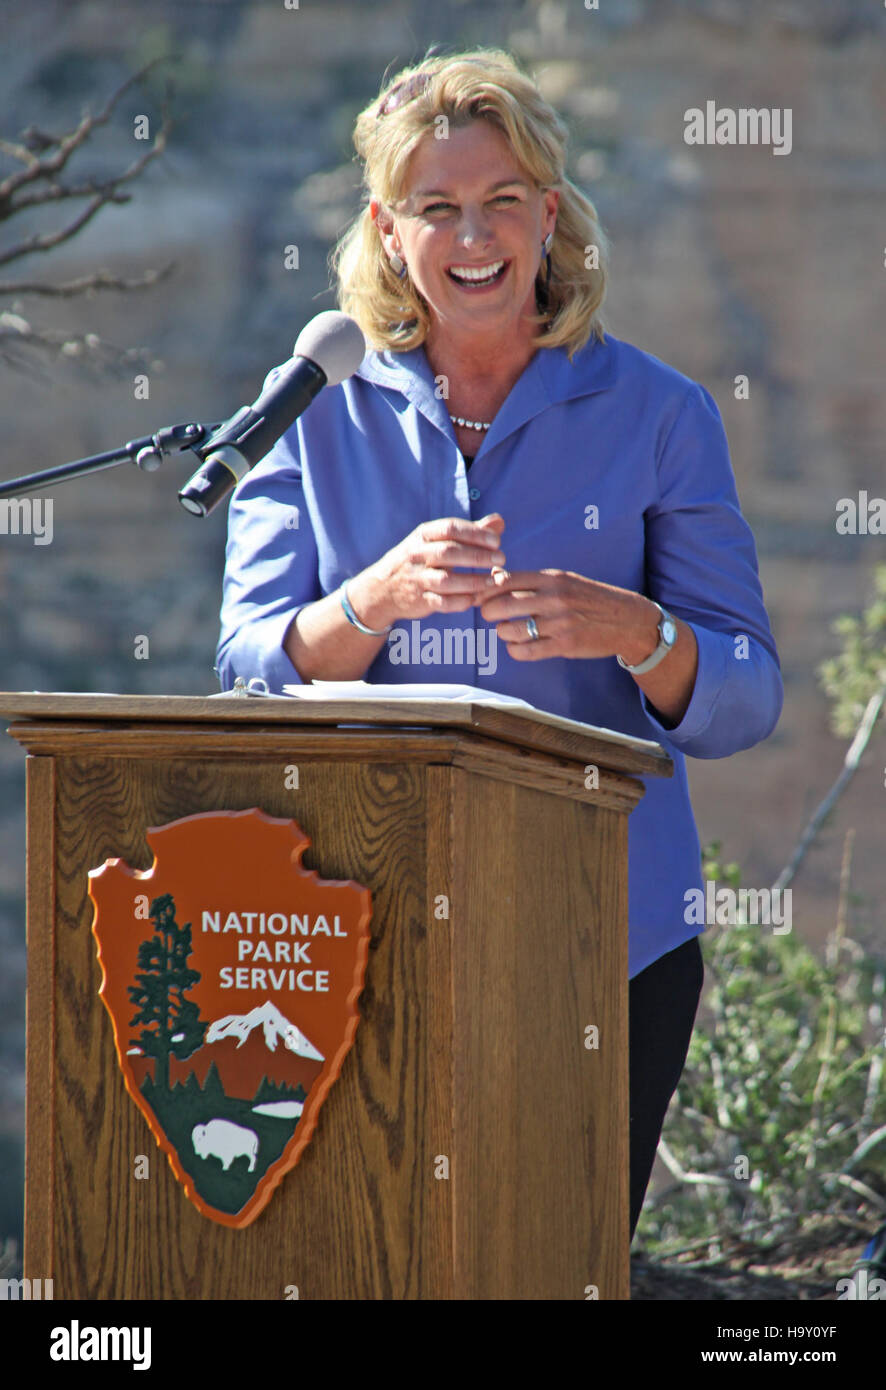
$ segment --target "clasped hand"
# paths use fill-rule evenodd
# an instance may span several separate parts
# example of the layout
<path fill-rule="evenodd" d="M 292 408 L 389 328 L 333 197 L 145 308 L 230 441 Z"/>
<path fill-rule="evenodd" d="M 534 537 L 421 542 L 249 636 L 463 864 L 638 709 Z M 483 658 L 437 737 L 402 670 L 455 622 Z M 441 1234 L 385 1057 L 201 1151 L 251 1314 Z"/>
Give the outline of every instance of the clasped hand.
<path fill-rule="evenodd" d="M 477 605 L 485 621 L 495 624 L 496 635 L 507 644 L 509 654 L 517 660 L 541 660 L 549 657 L 604 658 L 645 648 L 646 654 L 656 646 L 657 608 L 640 594 L 557 568 L 508 572 L 500 542 L 506 522 L 497 512 L 474 522 L 458 518 L 445 518 L 423 523 L 380 561 L 377 571 L 392 611 L 399 617 L 421 617 L 433 612 L 461 611 Z M 531 637 L 526 619 L 534 618 L 539 637 Z M 469 569 L 490 567 L 490 575 L 471 573 Z"/>

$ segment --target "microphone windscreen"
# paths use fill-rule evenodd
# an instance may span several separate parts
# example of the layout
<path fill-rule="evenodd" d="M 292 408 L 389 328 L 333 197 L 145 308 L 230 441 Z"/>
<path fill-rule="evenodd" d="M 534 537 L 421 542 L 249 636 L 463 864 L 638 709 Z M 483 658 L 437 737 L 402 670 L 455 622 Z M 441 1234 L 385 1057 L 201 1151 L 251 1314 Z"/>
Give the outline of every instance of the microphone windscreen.
<path fill-rule="evenodd" d="M 366 354 L 366 348 L 364 336 L 354 319 L 341 311 L 323 311 L 315 317 L 303 328 L 296 341 L 293 356 L 303 356 L 317 365 L 324 373 L 330 386 L 337 385 L 356 371 Z"/>

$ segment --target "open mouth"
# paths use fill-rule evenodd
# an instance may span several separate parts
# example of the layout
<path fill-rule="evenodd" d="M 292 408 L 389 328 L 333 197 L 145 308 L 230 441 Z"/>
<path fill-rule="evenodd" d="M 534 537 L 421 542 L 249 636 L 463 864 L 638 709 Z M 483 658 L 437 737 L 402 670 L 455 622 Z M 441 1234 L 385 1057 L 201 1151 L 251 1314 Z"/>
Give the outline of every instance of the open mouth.
<path fill-rule="evenodd" d="M 447 274 L 452 281 L 461 287 L 470 290 L 475 290 L 487 288 L 497 284 L 501 281 L 507 272 L 510 262 L 506 260 L 497 260 L 482 266 L 456 265 L 451 267 L 447 270 Z"/>

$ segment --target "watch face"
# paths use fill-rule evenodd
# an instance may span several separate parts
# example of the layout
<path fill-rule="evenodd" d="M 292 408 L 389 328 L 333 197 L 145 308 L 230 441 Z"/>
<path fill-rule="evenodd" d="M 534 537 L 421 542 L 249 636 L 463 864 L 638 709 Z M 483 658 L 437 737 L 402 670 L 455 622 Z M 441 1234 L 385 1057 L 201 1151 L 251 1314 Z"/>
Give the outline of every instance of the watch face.
<path fill-rule="evenodd" d="M 665 619 L 661 626 L 661 634 L 664 641 L 669 645 L 673 645 L 676 639 L 677 631 L 675 624 L 671 619 Z"/>

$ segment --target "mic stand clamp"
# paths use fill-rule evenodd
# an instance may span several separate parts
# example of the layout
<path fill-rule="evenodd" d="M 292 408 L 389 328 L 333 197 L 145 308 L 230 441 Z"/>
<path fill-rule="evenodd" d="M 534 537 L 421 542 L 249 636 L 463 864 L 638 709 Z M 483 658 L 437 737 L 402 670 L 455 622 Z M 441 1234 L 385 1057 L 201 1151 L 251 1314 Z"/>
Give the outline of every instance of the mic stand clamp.
<path fill-rule="evenodd" d="M 163 427 L 150 437 L 150 442 L 146 444 L 142 439 L 131 441 L 125 446 L 131 457 L 134 451 L 134 461 L 139 468 L 147 472 L 157 471 L 165 456 L 173 451 L 180 452 L 199 444 L 210 432 L 210 428 L 194 423 L 187 423 Z"/>
<path fill-rule="evenodd" d="M 193 449 L 212 437 L 221 427 L 220 423 L 206 425 L 192 422 L 161 427 L 156 433 L 128 441 L 123 447 L 0 483 L 0 498 L 9 497 L 47 487 L 70 478 L 112 467 L 124 462 L 135 463 L 143 472 L 157 471 L 166 455 Z M 203 463 L 199 455 L 195 455 L 196 462 Z"/>

